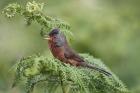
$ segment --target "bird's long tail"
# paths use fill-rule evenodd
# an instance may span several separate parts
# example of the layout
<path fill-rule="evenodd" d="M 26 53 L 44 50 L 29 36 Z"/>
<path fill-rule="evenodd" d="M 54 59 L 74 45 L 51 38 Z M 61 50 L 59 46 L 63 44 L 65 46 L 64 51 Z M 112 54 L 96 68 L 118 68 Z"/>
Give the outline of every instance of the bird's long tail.
<path fill-rule="evenodd" d="M 90 64 L 85 63 L 81 65 L 84 67 L 85 67 L 93 69 L 97 71 L 106 75 L 107 76 L 111 76 L 112 74 L 108 72 L 103 69 Z"/>

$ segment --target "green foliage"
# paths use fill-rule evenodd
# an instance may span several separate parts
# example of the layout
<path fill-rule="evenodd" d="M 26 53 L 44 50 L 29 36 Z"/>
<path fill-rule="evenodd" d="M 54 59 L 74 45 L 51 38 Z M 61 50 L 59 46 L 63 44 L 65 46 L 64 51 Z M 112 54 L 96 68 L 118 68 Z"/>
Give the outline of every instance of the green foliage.
<path fill-rule="evenodd" d="M 72 36 L 72 33 L 70 31 L 70 25 L 62 20 L 58 18 L 56 18 L 49 16 L 44 15 L 43 11 L 42 11 L 44 4 L 45 3 L 37 3 L 34 1 L 32 2 L 28 2 L 24 7 L 20 5 L 15 3 L 11 4 L 10 4 L 6 7 L 4 9 L 2 13 L 6 15 L 6 17 L 11 18 L 15 16 L 16 14 L 20 14 L 20 15 L 24 16 L 25 19 L 27 23 L 27 25 L 29 25 L 34 22 L 36 22 L 41 25 L 41 34 L 42 36 L 46 34 L 47 34 L 47 31 L 48 33 L 51 29 L 58 28 L 65 34 L 70 35 L 68 36 Z"/>
<path fill-rule="evenodd" d="M 48 57 L 45 55 L 35 55 L 25 58 L 21 59 L 15 66 L 16 70 L 16 76 L 15 81 L 13 85 L 13 87 L 20 83 L 23 80 L 26 87 L 27 93 L 28 93 L 32 92 L 35 85 L 41 82 L 45 82 L 47 87 L 47 91 L 50 93 L 55 93 L 55 89 L 56 91 L 58 87 L 61 87 L 63 93 L 114 93 L 128 93 L 128 91 L 123 83 L 99 60 L 94 58 L 91 56 L 87 54 L 81 54 L 81 55 L 85 60 L 85 61 L 104 69 L 109 72 L 112 73 L 112 77 L 108 77 L 102 74 L 91 69 L 79 67 L 79 68 L 65 64 L 56 59 L 52 57 Z M 41 34 L 43 35 L 52 30 L 50 29 L 58 28 L 66 35 L 72 35 L 69 24 L 57 18 L 54 18 L 50 16 L 46 16 L 42 11 L 44 3 L 37 3 L 34 1 L 32 2 L 28 2 L 25 7 L 21 6 L 18 4 L 11 4 L 6 7 L 3 11 L 3 14 L 10 18 L 15 16 L 17 14 L 22 15 L 25 19 L 27 23 L 27 25 L 29 25 L 34 22 L 40 23 L 41 27 Z"/>
<path fill-rule="evenodd" d="M 57 93 L 53 91 L 60 87 L 60 85 L 63 89 L 63 86 L 65 91 L 70 91 L 66 93 L 68 93 L 111 93 L 128 93 L 128 92 L 125 86 L 105 65 L 98 59 L 96 59 L 91 56 L 87 54 L 81 54 L 81 55 L 85 60 L 85 61 L 95 65 L 99 67 L 104 69 L 109 72 L 113 75 L 109 77 L 105 75 L 91 69 L 79 67 L 79 68 L 72 66 L 71 66 L 68 64 L 63 63 L 56 59 L 48 57 L 45 55 L 35 55 L 25 58 L 21 59 L 16 65 L 16 77 L 14 85 L 18 84 L 21 81 L 25 81 L 24 83 L 26 87 L 27 93 L 29 93 L 33 90 L 34 86 L 40 82 L 42 82 L 46 81 L 47 89 L 49 92 L 50 93 Z"/>

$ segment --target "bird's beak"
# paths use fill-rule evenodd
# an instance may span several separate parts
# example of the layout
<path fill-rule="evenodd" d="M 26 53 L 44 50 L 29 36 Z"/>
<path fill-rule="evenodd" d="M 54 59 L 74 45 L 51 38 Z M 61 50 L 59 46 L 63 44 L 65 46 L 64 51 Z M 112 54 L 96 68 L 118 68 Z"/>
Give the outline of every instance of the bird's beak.
<path fill-rule="evenodd" d="M 51 40 L 51 37 L 46 37 L 43 39 L 47 40 Z"/>

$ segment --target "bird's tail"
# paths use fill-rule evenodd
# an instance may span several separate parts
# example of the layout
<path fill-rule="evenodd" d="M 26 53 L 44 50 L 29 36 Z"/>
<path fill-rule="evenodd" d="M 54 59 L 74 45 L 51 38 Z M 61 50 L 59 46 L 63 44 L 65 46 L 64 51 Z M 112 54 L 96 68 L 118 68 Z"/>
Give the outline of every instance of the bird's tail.
<path fill-rule="evenodd" d="M 108 72 L 101 68 L 99 68 L 93 65 L 84 63 L 82 66 L 85 67 L 93 69 L 97 71 L 106 75 L 107 76 L 111 76 L 112 74 Z"/>

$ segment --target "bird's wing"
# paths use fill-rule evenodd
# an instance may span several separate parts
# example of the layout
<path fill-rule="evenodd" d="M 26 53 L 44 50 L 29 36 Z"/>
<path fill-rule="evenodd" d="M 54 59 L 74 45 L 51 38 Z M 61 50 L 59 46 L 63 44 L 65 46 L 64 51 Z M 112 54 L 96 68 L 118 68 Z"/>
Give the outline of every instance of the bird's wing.
<path fill-rule="evenodd" d="M 64 55 L 66 59 L 70 60 L 74 60 L 78 62 L 84 62 L 84 59 L 78 55 L 75 51 L 68 46 L 66 47 L 65 48 Z"/>

